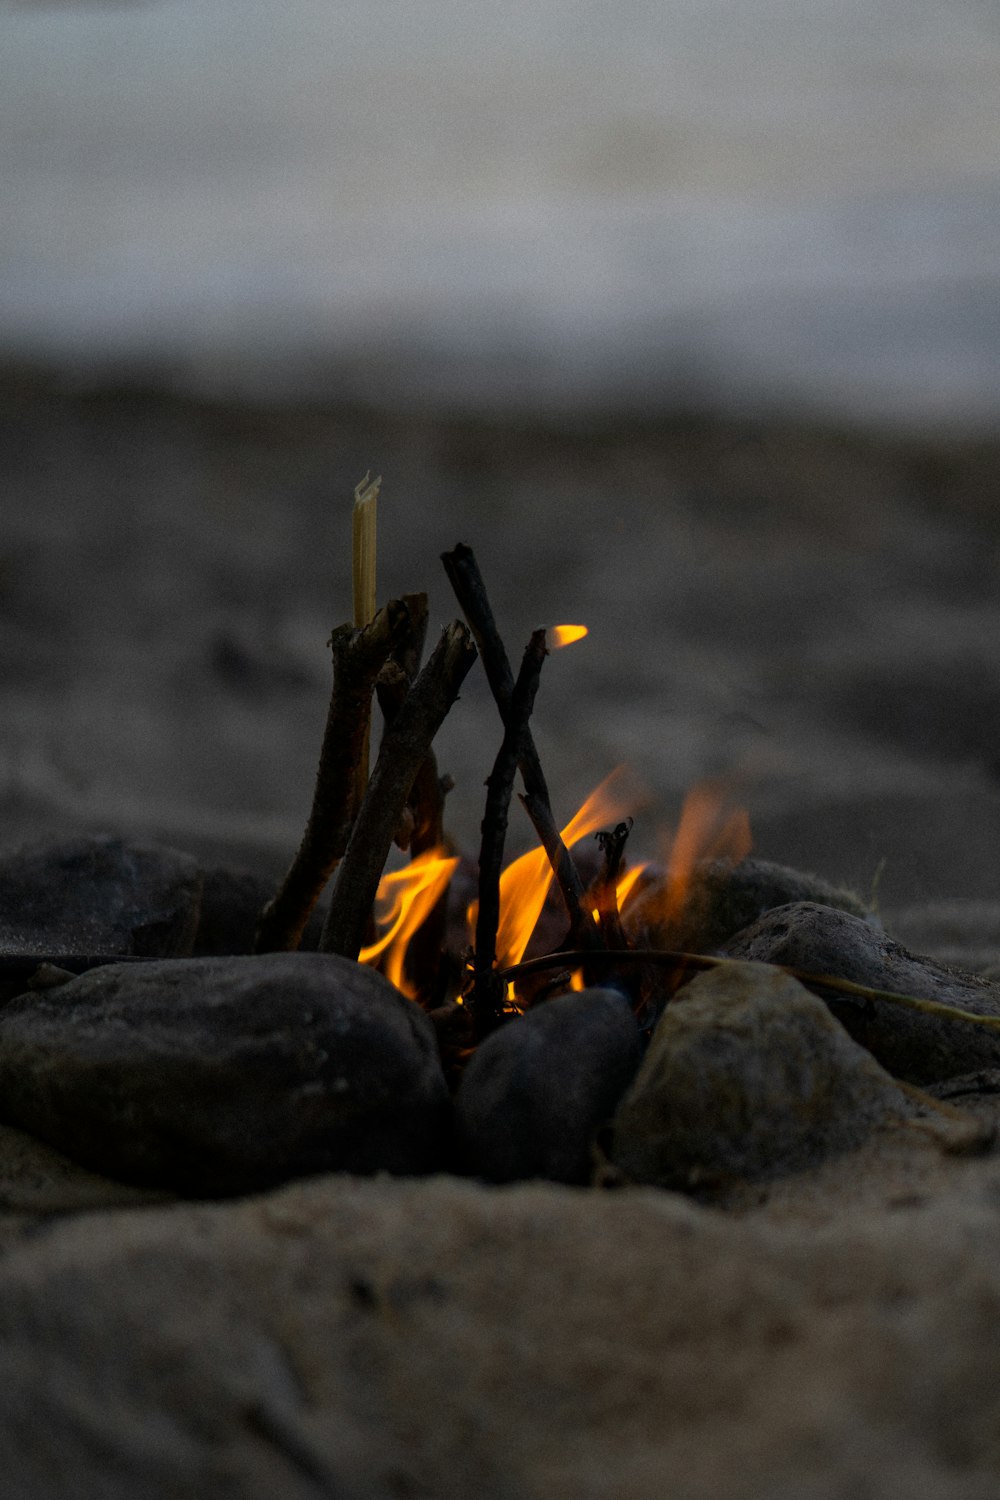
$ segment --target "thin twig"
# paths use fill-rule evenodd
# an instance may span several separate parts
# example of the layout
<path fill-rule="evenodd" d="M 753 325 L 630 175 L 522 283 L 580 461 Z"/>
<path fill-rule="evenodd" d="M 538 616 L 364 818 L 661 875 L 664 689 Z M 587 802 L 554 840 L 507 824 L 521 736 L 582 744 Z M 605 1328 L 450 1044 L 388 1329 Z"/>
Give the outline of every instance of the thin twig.
<path fill-rule="evenodd" d="M 345 624 L 333 632 L 330 643 L 333 659 L 333 686 L 318 767 L 312 807 L 301 844 L 276 896 L 261 911 L 254 946 L 256 952 L 296 949 L 313 908 L 347 844 L 356 805 L 358 770 L 369 731 L 373 683 L 390 652 L 403 640 L 409 627 L 409 610 L 404 600 L 390 601 L 363 630 Z"/>
<path fill-rule="evenodd" d="M 477 654 L 466 627 L 457 621 L 448 626 L 383 737 L 381 748 L 339 869 L 320 945 L 322 950 L 356 958 L 400 814 L 431 743 Z"/>
<path fill-rule="evenodd" d="M 483 579 L 471 548 L 459 543 L 452 551 L 441 554 L 444 568 L 478 646 L 490 688 L 505 725 L 514 687 L 513 676 L 505 648 L 496 624 Z M 553 815 L 548 789 L 530 729 L 524 738 L 519 764 L 525 790 L 522 800 L 548 856 L 568 913 L 571 932 L 582 939 L 587 929 L 583 911 L 584 885 L 570 853 L 563 842 Z"/>
<path fill-rule="evenodd" d="M 745 964 L 744 960 L 676 951 L 644 948 L 596 951 L 582 950 L 562 950 L 518 963 L 499 972 L 498 977 L 505 985 L 519 977 L 561 966 L 571 968 L 584 963 L 610 967 L 632 964 L 644 964 L 668 968 L 675 972 L 706 970 Z M 895 1004 L 944 1019 L 976 1025 L 987 1029 L 1000 1030 L 1000 1016 L 987 1016 L 936 1001 L 866 986 L 828 974 L 818 974 L 791 966 L 767 964 L 795 979 L 810 989 L 829 990 L 866 1001 Z"/>
<path fill-rule="evenodd" d="M 503 740 L 487 784 L 487 796 L 483 820 L 479 868 L 479 896 L 475 938 L 473 996 L 473 1021 L 476 1038 L 480 1040 L 497 1026 L 501 1018 L 505 988 L 498 982 L 495 969 L 497 932 L 500 914 L 500 877 L 505 845 L 510 798 L 546 654 L 545 630 L 535 630 L 526 649 L 506 714 Z"/>

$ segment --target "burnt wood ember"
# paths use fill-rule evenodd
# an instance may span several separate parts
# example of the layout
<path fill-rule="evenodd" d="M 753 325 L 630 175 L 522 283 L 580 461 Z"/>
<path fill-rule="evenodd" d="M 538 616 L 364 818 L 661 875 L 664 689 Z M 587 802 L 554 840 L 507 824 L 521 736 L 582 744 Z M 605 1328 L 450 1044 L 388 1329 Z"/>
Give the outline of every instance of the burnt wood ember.
<path fill-rule="evenodd" d="M 639 1066 L 641 1051 L 639 1031 L 627 1000 L 615 989 L 594 989 L 553 999 L 512 1020 L 481 1043 L 466 1070 L 456 1099 L 458 1135 L 466 1169 L 494 1183 L 539 1177 L 570 1184 L 589 1183 L 593 1172 L 592 1144 L 600 1127 L 610 1118 Z"/>
<path fill-rule="evenodd" d="M 344 624 L 332 633 L 330 644 L 333 657 L 333 686 L 318 766 L 312 806 L 301 844 L 278 892 L 260 914 L 254 951 L 296 950 L 311 913 L 333 871 L 346 849 L 357 808 L 358 771 L 369 735 L 372 697 L 377 676 L 393 649 L 402 647 L 413 632 L 414 602 L 423 596 L 411 596 L 411 600 L 392 600 L 366 625 L 360 629 Z"/>
<path fill-rule="evenodd" d="M 877 928 L 850 914 L 810 902 L 801 902 L 771 910 L 725 945 L 728 956 L 796 967 L 816 975 L 826 974 L 873 988 L 893 991 L 953 1006 L 986 1017 L 1000 1017 L 1000 985 L 912 954 Z M 832 1011 L 856 1040 L 869 1050 L 892 1075 L 915 1084 L 928 1084 L 959 1075 L 1000 1066 L 1000 1032 L 898 1006 L 847 998 L 830 991 L 826 998 Z"/>

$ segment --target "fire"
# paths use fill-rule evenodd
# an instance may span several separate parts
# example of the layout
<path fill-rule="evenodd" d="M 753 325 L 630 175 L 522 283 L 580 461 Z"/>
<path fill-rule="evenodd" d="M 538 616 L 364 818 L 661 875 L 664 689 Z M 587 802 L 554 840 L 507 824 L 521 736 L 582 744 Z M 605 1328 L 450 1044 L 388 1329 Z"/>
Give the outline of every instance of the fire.
<path fill-rule="evenodd" d="M 623 909 L 625 902 L 641 876 L 648 867 L 648 862 L 643 862 L 634 866 L 621 876 L 616 885 L 616 894 L 619 911 Z"/>
<path fill-rule="evenodd" d="M 518 963 L 523 956 L 546 899 L 553 877 L 545 850 L 539 847 L 518 858 L 502 872 L 500 883 L 500 918 L 497 936 L 497 963 L 502 968 Z M 570 822 L 561 831 L 562 839 L 569 847 L 600 829 L 628 817 L 644 798 L 634 778 L 629 775 L 624 767 L 618 767 L 593 791 Z M 473 902 L 468 911 L 469 928 L 474 931 L 476 906 Z"/>
<path fill-rule="evenodd" d="M 564 624 L 548 627 L 546 634 L 546 643 L 549 650 L 557 650 L 574 643 L 586 637 L 588 633 L 588 627 L 584 625 L 577 625 Z"/>
<path fill-rule="evenodd" d="M 663 903 L 660 909 L 661 920 L 669 926 L 681 917 L 687 902 L 694 868 L 700 860 L 727 858 L 739 863 L 749 852 L 752 846 L 748 814 L 743 808 L 726 807 L 726 790 L 720 781 L 706 780 L 695 785 L 685 797 L 678 828 L 671 845 Z"/>
<path fill-rule="evenodd" d="M 410 998 L 416 998 L 404 975 L 405 956 L 409 942 L 434 907 L 447 886 L 459 859 L 445 855 L 443 849 L 433 849 L 416 857 L 403 869 L 383 875 L 376 894 L 376 921 L 382 932 L 378 940 L 359 954 L 359 961 L 373 965 L 380 960 L 386 977 Z"/>
<path fill-rule="evenodd" d="M 707 780 L 694 786 L 683 802 L 679 825 L 670 849 L 667 874 L 657 918 L 668 926 L 682 916 L 689 894 L 693 869 L 700 860 L 719 858 L 742 859 L 752 847 L 747 812 L 728 806 L 723 784 Z M 359 954 L 362 963 L 379 963 L 389 980 L 411 998 L 416 998 L 404 975 L 406 948 L 445 890 L 459 861 L 440 848 L 417 857 L 402 870 L 382 875 L 375 904 L 380 938 Z M 521 961 L 554 879 L 545 851 L 538 846 L 506 867 L 500 879 L 500 918 L 497 936 L 497 966 L 504 969 Z M 645 800 L 641 787 L 623 766 L 618 768 L 590 794 L 561 832 L 564 842 L 571 847 L 599 830 L 623 820 Z M 638 862 L 621 875 L 616 884 L 617 905 L 621 911 L 648 866 Z M 570 988 L 578 991 L 586 987 L 582 969 L 572 974 Z M 466 915 L 473 934 L 477 905 L 471 904 Z M 512 984 L 507 991 L 510 1004 L 517 1005 Z"/>

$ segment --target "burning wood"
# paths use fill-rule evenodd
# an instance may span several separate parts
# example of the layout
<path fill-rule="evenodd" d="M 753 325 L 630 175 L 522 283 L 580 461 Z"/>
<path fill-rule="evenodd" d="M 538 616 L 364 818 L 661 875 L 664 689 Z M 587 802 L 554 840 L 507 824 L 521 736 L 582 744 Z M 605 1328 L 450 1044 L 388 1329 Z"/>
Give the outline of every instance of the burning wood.
<path fill-rule="evenodd" d="M 360 629 L 346 624 L 334 631 L 329 642 L 333 657 L 333 688 L 318 766 L 312 809 L 300 847 L 278 893 L 260 914 L 255 952 L 297 949 L 310 914 L 334 868 L 346 850 L 358 803 L 359 769 L 367 752 L 372 694 L 376 678 L 392 652 L 412 633 L 414 612 L 420 608 L 418 595 L 409 599 L 391 601 Z"/>
<path fill-rule="evenodd" d="M 332 633 L 333 685 L 310 817 L 299 849 L 278 894 L 260 911 L 253 950 L 296 949 L 324 883 L 334 881 L 317 953 L 260 962 L 206 934 L 212 965 L 196 971 L 195 909 L 204 934 L 213 932 L 209 883 L 191 861 L 185 880 L 191 949 L 161 971 L 140 966 L 140 934 L 164 924 L 140 921 L 122 954 L 89 953 L 39 930 L 31 860 L 12 888 L 32 914 L 31 951 L 0 957 L 0 977 L 23 997 L 0 1041 L 13 1078 L 25 1057 L 46 1076 L 59 1057 L 66 1107 L 42 1122 L 55 1143 L 70 1150 L 95 1092 L 81 1077 L 61 1019 L 77 1006 L 129 1084 L 129 1119 L 140 1120 L 151 1174 L 174 1172 L 170 1102 L 158 1094 L 175 1043 L 210 1056 L 201 1033 L 139 1037 L 150 1006 L 176 1017 L 175 986 L 202 975 L 207 1009 L 269 974 L 281 980 L 285 1016 L 258 1059 L 291 1123 L 282 1160 L 261 1158 L 261 1180 L 340 1161 L 357 1170 L 441 1170 L 463 1149 L 464 1169 L 503 1181 L 536 1173 L 575 1183 L 591 1180 L 596 1139 L 611 1115 L 617 1118 L 602 1173 L 702 1188 L 713 1171 L 767 1176 L 833 1142 L 848 1150 L 858 1134 L 842 1116 L 859 1099 L 876 1124 L 931 1115 L 939 1106 L 873 1074 L 873 1057 L 897 1080 L 959 1092 L 1000 1087 L 1000 987 L 917 960 L 876 932 L 850 893 L 749 857 L 749 823 L 720 782 L 703 782 L 690 791 L 662 867 L 626 863 L 626 849 L 643 793 L 622 768 L 610 775 L 563 826 L 557 823 L 529 725 L 546 655 L 586 636 L 585 626 L 555 626 L 533 632 L 515 681 L 474 555 L 459 545 L 443 560 L 468 624 L 450 623 L 423 667 L 427 596 L 409 595 L 375 609 L 373 535 L 360 521 L 355 622 Z M 431 744 L 478 653 L 503 722 L 501 743 L 488 781 L 475 901 L 455 878 L 463 866 L 443 831 L 444 792 Z M 235 1099 L 204 1119 L 222 1159 L 230 1137 L 243 1142 L 254 1082 L 244 1083 L 238 1005 L 222 1041 L 232 1062 Z M 540 845 L 504 867 L 508 814 L 517 771 Z M 677 1084 L 680 1039 L 715 1069 L 706 1108 L 697 1078 L 686 1096 Z M 432 1150 L 408 1153 L 407 1089 L 425 1105 Z M 837 1088 L 836 1119 L 824 1112 L 809 1061 L 828 1059 Z M 384 1012 L 382 1031 L 348 992 L 359 974 L 353 958 L 372 968 L 361 987 Z M 94 1114 L 103 1162 L 116 1163 L 118 1118 Z M 366 775 L 371 706 L 376 695 L 386 723 L 373 772 Z M 133 961 L 106 979 L 78 982 L 71 975 L 118 958 Z M 287 998 L 302 979 L 316 1003 L 303 1021 Z M 110 995 L 117 995 L 136 1037 L 126 1056 Z M 216 1109 L 220 1064 L 209 1063 L 203 1078 L 204 1099 Z M 638 1094 L 628 1091 L 651 1034 L 650 1065 Z M 950 1142 L 983 1143 L 983 1130 L 946 1130 Z M 404 869 L 385 871 L 392 842 L 411 857 Z M 60 987 L 59 1004 L 33 1010 L 32 995 Z M 774 1051 L 775 1004 L 792 1041 Z M 450 897 L 466 923 L 446 932 Z M 743 1151 L 746 1111 L 753 1115 L 753 1152 Z M 308 1029 L 324 1014 L 322 1048 Z M 42 1129 L 30 1109 L 27 1091 L 22 1123 Z M 358 498 L 373 514 L 372 486 Z M 236 1181 L 220 1167 L 214 1185 Z"/>

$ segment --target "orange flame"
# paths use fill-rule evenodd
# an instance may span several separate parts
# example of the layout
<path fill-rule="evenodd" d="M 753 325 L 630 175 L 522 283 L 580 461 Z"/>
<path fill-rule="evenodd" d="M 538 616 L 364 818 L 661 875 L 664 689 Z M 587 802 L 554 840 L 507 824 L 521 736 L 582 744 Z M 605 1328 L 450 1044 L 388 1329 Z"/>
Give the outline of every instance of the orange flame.
<path fill-rule="evenodd" d="M 503 968 L 520 962 L 541 912 L 553 878 L 547 855 L 542 847 L 537 847 L 513 862 L 503 871 L 500 881 L 500 918 L 496 943 L 498 967 Z M 561 832 L 563 840 L 569 847 L 607 825 L 626 818 L 643 800 L 643 794 L 634 778 L 625 767 L 619 767 L 596 788 Z M 467 915 L 470 929 L 474 930 L 477 903 L 471 903 Z"/>
<path fill-rule="evenodd" d="M 548 628 L 546 634 L 546 645 L 550 651 L 561 649 L 586 637 L 588 633 L 588 627 L 584 625 L 577 625 L 563 624 L 554 626 Z"/>
<path fill-rule="evenodd" d="M 636 865 L 624 873 L 619 879 L 616 886 L 616 895 L 619 912 L 623 909 L 625 902 L 641 876 L 648 866 L 648 862 L 643 862 Z"/>
<path fill-rule="evenodd" d="M 416 998 L 413 989 L 405 980 L 404 965 L 408 943 L 433 908 L 446 887 L 459 860 L 445 855 L 438 847 L 416 857 L 403 869 L 382 875 L 376 895 L 376 921 L 382 932 L 378 940 L 359 954 L 360 963 L 374 964 L 380 960 L 386 977 L 409 998 Z"/>
<path fill-rule="evenodd" d="M 752 845 L 748 814 L 743 808 L 727 809 L 725 787 L 718 781 L 706 780 L 695 785 L 684 798 L 679 825 L 671 847 L 661 917 L 668 926 L 681 917 L 688 899 L 694 867 L 701 860 L 728 858 L 737 863 L 749 853 Z"/>

